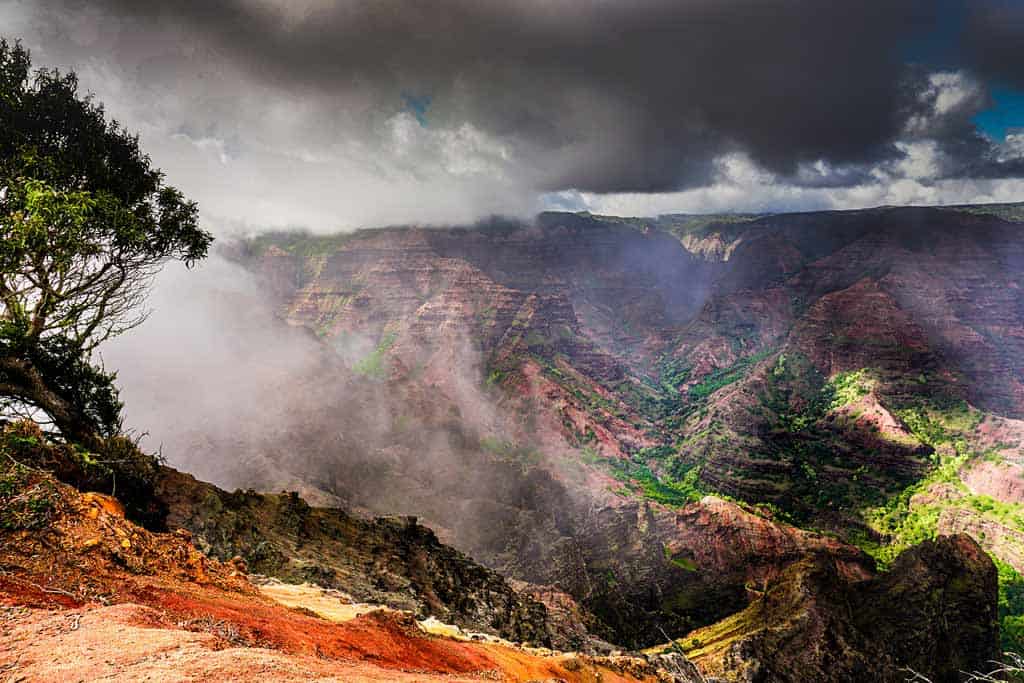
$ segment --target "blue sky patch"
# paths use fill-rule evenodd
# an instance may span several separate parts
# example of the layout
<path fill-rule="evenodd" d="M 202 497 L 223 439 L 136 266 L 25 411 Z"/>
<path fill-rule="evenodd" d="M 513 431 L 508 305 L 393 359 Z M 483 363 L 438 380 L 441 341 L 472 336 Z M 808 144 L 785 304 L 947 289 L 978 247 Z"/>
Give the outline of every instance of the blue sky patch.
<path fill-rule="evenodd" d="M 979 113 L 972 119 L 980 131 L 993 140 L 1000 142 L 1004 140 L 1008 132 L 1018 129 L 1024 128 L 1024 91 L 1001 87 L 994 87 L 991 92 L 994 105 L 988 109 Z"/>
<path fill-rule="evenodd" d="M 407 110 L 413 114 L 422 127 L 428 126 L 427 112 L 433 99 L 427 95 L 417 96 L 403 92 L 402 98 L 406 105 Z"/>

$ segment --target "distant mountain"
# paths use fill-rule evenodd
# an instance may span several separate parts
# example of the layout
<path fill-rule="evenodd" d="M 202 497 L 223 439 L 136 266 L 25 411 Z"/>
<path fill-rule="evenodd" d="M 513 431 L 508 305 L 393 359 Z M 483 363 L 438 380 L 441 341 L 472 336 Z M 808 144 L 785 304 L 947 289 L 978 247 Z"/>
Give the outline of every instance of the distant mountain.
<path fill-rule="evenodd" d="M 323 361 L 316 371 L 280 390 L 282 409 L 273 426 L 231 439 L 196 432 L 191 443 L 200 452 L 233 454 L 215 478 L 234 485 L 273 488 L 300 483 L 304 493 L 368 511 L 419 515 L 448 542 L 515 579 L 560 586 L 593 612 L 617 643 L 646 646 L 736 612 L 751 601 L 750 583 L 772 579 L 799 557 L 824 551 L 849 575 L 869 575 L 876 560 L 885 568 L 899 551 L 941 532 L 969 532 L 999 563 L 1005 644 L 1020 647 L 1016 628 L 1024 603 L 1024 500 L 1024 204 L 767 215 L 665 216 L 650 219 L 547 213 L 528 223 L 500 222 L 453 228 L 388 228 L 327 237 L 295 234 L 265 235 L 231 245 L 229 255 L 257 275 L 283 322 L 309 331 L 323 343 Z"/>

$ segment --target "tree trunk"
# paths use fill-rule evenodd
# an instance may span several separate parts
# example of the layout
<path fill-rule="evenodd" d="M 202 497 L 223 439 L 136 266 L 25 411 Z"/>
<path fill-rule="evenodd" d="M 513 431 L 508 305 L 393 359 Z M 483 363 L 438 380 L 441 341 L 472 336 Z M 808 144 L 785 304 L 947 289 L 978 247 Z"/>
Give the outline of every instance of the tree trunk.
<path fill-rule="evenodd" d="M 36 368 L 28 360 L 8 356 L 0 358 L 0 394 L 20 400 L 41 410 L 49 416 L 66 441 L 79 444 L 90 450 L 99 450 L 102 440 L 86 416 L 82 412 L 51 389 Z"/>

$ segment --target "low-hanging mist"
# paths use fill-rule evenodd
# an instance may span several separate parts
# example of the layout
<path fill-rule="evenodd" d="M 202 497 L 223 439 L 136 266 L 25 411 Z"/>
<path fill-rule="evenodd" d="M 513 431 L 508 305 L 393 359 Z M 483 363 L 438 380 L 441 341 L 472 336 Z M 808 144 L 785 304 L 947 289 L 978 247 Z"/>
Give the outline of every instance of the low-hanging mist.
<path fill-rule="evenodd" d="M 527 222 L 495 220 L 466 227 L 380 229 L 333 235 L 270 233 L 224 242 L 217 257 L 197 273 L 170 273 L 157 292 L 154 318 L 105 353 L 108 366 L 119 368 L 132 426 L 148 430 L 171 463 L 230 487 L 298 490 L 312 502 L 344 505 L 366 513 L 415 514 L 455 546 L 517 579 L 557 585 L 584 603 L 619 642 L 650 643 L 662 628 L 685 630 L 745 605 L 744 582 L 773 574 L 788 553 L 812 541 L 771 525 L 764 515 L 846 536 L 865 532 L 865 515 L 928 475 L 945 448 L 922 419 L 953 420 L 959 442 L 981 452 L 1024 442 L 1020 336 L 993 332 L 1021 327 L 1019 205 L 945 209 L 916 208 L 778 215 L 665 216 L 649 219 L 549 213 Z M 693 611 L 695 595 L 715 595 L 714 607 Z M 746 512 L 707 494 L 747 501 Z M 689 568 L 709 562 L 720 569 L 707 574 Z M 770 544 L 772 561 L 752 551 Z M 758 540 L 733 538 L 738 527 Z"/>

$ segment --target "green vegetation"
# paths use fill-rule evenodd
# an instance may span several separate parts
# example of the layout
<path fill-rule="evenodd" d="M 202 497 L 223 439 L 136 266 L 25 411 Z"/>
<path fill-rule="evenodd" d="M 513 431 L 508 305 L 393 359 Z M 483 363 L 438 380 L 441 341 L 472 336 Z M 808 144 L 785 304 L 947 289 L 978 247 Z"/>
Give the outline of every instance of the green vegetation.
<path fill-rule="evenodd" d="M 900 553 L 912 545 L 936 536 L 938 518 L 944 508 L 954 505 L 996 509 L 987 496 L 974 496 L 969 494 L 958 476 L 959 470 L 973 454 L 968 447 L 967 439 L 980 420 L 980 414 L 962 402 L 954 401 L 944 402 L 924 401 L 914 405 L 908 405 L 894 411 L 917 439 L 935 449 L 934 464 L 927 476 L 912 484 L 880 506 L 865 510 L 864 517 L 866 522 L 889 539 L 885 545 L 862 542 L 863 547 L 885 567 Z M 939 483 L 956 491 L 952 499 L 911 506 L 910 501 L 915 495 L 924 493 Z"/>
<path fill-rule="evenodd" d="M 599 421 L 608 419 L 603 414 L 624 419 L 629 417 L 624 406 L 616 400 L 608 398 L 596 391 L 593 385 L 580 375 L 568 364 L 560 363 L 563 357 L 557 354 L 552 359 L 539 354 L 533 353 L 528 356 L 541 366 L 543 373 L 566 390 Z M 627 385 L 635 384 L 628 381 L 616 387 L 618 395 L 629 394 Z M 500 372 L 504 373 L 511 363 L 506 360 L 506 365 L 491 368 L 490 373 Z M 586 440 L 585 435 L 578 435 L 582 442 Z"/>
<path fill-rule="evenodd" d="M 14 465 L 29 472 L 50 472 L 58 480 L 80 489 L 115 494 L 124 505 L 130 518 L 145 525 L 162 523 L 164 511 L 156 501 L 153 492 L 160 465 L 159 459 L 141 451 L 131 439 L 123 436 L 115 436 L 97 441 L 96 448 L 86 449 L 79 445 L 56 441 L 44 432 L 32 421 L 8 423 L 0 430 L 0 467 Z"/>
<path fill-rule="evenodd" d="M 668 357 L 662 359 L 658 365 L 658 370 L 659 384 L 663 391 L 670 395 L 678 393 L 680 387 L 689 377 L 691 368 L 688 362 L 678 358 Z"/>
<path fill-rule="evenodd" d="M 937 401 L 933 400 L 914 405 L 904 406 L 893 411 L 919 440 L 934 447 L 938 447 L 945 444 L 953 447 L 959 455 L 968 451 L 967 440 L 983 419 L 981 412 L 970 408 L 963 400 Z"/>
<path fill-rule="evenodd" d="M 241 244 L 246 255 L 251 258 L 262 256 L 269 248 L 274 247 L 292 255 L 305 259 L 324 257 L 335 253 L 345 244 L 349 242 L 360 233 L 355 232 L 327 235 L 315 235 L 307 231 L 271 231 L 248 238 Z"/>
<path fill-rule="evenodd" d="M 357 373 L 366 377 L 374 379 L 382 379 L 386 377 L 387 371 L 384 365 L 384 358 L 397 339 L 397 333 L 390 332 L 384 334 L 374 350 L 368 355 L 353 366 L 353 370 Z"/>
<path fill-rule="evenodd" d="M 855 402 L 870 393 L 874 385 L 873 381 L 869 378 L 867 368 L 854 371 L 840 372 L 833 376 L 829 381 L 827 390 L 831 392 L 831 399 L 829 403 L 829 410 L 835 410 Z"/>
<path fill-rule="evenodd" d="M 864 516 L 867 523 L 888 540 L 882 544 L 861 539 L 859 545 L 876 559 L 882 567 L 888 567 L 901 552 L 925 540 L 932 540 L 936 535 L 937 523 L 945 504 L 918 504 L 911 506 L 910 501 L 916 495 L 926 492 L 932 485 L 941 483 L 960 487 L 957 471 L 965 459 L 958 457 L 949 460 L 934 468 L 928 476 L 907 488 L 881 506 L 866 510 Z"/>
<path fill-rule="evenodd" d="M 980 215 L 992 215 L 1007 221 L 1016 222 L 1024 222 L 1024 203 L 1000 203 L 954 206 L 947 209 Z"/>
<path fill-rule="evenodd" d="M 997 558 L 993 558 L 998 571 L 999 589 L 998 607 L 1000 622 L 1001 647 L 1004 652 L 1024 653 L 1024 576 L 1007 564 Z"/>
<path fill-rule="evenodd" d="M 139 309 L 157 270 L 171 258 L 191 264 L 205 257 L 213 237 L 198 227 L 198 208 L 164 180 L 139 146 L 138 138 L 106 118 L 101 104 L 79 94 L 76 74 L 43 69 L 32 71 L 29 53 L 19 45 L 0 40 L 0 202 L 0 388 L 0 414 L 23 416 L 43 414 L 68 440 L 93 447 L 120 430 L 120 407 L 112 376 L 93 364 L 92 355 L 99 344 L 141 323 L 145 316 Z"/>
<path fill-rule="evenodd" d="M 936 537 L 940 516 L 949 509 L 969 510 L 983 518 L 1024 533 L 1024 510 L 1022 506 L 997 500 L 985 495 L 971 494 L 960 480 L 959 471 L 968 462 L 981 456 L 970 447 L 970 437 L 984 416 L 960 400 L 932 399 L 899 408 L 895 412 L 918 440 L 935 448 L 934 463 L 927 476 L 909 486 L 883 504 L 864 511 L 864 521 L 883 536 L 882 543 L 862 535 L 850 538 L 874 557 L 882 568 L 887 568 L 901 552 L 919 543 Z M 1019 652 L 1024 651 L 1024 577 L 1006 563 L 993 556 L 999 575 L 999 612 L 1003 650 Z M 922 496 L 912 505 L 911 500 L 918 495 Z M 936 493 L 926 496 L 931 489 Z"/>
<path fill-rule="evenodd" d="M 691 559 L 681 555 L 674 555 L 668 545 L 664 545 L 663 550 L 664 556 L 667 561 L 684 570 L 690 572 L 697 571 L 697 564 Z"/>
<path fill-rule="evenodd" d="M 31 469 L 12 460 L 0 461 L 0 530 L 10 531 L 23 530 L 35 530 L 45 527 L 49 522 L 57 501 L 56 491 L 50 480 L 40 477 L 37 471 Z"/>
<path fill-rule="evenodd" d="M 548 345 L 548 338 L 535 329 L 531 329 L 524 335 L 523 340 L 527 347 L 532 349 L 534 348 L 543 347 Z"/>
<path fill-rule="evenodd" d="M 752 367 L 769 356 L 774 351 L 767 349 L 740 359 L 731 366 L 713 371 L 703 378 L 701 382 L 689 388 L 689 398 L 702 401 L 720 389 L 731 384 L 744 377 Z"/>
<path fill-rule="evenodd" d="M 627 485 L 632 491 L 658 503 L 674 507 L 679 507 L 701 499 L 707 492 L 701 487 L 699 479 L 700 468 L 695 466 L 686 471 L 679 479 L 661 478 L 654 473 L 646 463 L 624 460 L 613 460 L 610 464 L 613 476 Z"/>

